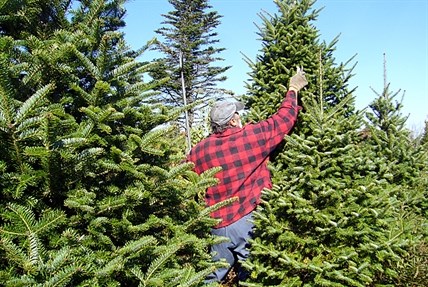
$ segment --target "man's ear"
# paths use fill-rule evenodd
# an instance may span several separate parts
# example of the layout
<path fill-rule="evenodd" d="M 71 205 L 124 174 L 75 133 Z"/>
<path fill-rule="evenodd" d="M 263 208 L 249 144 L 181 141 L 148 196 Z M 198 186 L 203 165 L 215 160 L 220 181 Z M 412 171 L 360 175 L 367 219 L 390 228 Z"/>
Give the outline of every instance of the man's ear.
<path fill-rule="evenodd" d="M 237 121 L 236 120 L 234 116 L 229 122 L 229 125 L 234 127 L 238 125 Z"/>

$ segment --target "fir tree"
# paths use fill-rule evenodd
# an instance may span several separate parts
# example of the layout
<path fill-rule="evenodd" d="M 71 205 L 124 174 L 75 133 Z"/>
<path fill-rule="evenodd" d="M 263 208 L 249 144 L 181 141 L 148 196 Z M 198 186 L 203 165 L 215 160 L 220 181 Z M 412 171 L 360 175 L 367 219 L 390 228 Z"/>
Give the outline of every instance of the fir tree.
<path fill-rule="evenodd" d="M 57 29 L 64 28 L 66 27 L 68 23 L 66 17 L 66 13 L 73 2 L 69 0 L 53 0 L 49 1 L 39 0 L 34 0 L 32 1 L 4 1 L 0 7 L 0 13 L 1 17 L 0 24 L 0 35 L 8 35 L 18 39 L 26 38 L 32 35 L 45 39 Z"/>
<path fill-rule="evenodd" d="M 377 159 L 386 161 L 386 165 L 377 172 L 382 176 L 388 173 L 391 183 L 406 184 L 412 185 L 418 181 L 418 176 L 425 167 L 425 154 L 418 145 L 412 140 L 411 133 L 405 126 L 407 118 L 401 114 L 402 105 L 401 101 L 394 100 L 400 95 L 400 90 L 394 93 L 390 91 L 389 84 L 386 77 L 386 61 L 384 67 L 384 86 L 381 94 L 372 89 L 376 95 L 376 99 L 370 104 L 370 109 L 367 113 L 368 123 L 367 122 L 368 135 L 367 142 L 375 151 Z"/>
<path fill-rule="evenodd" d="M 356 142 L 358 137 L 357 129 L 342 131 L 343 121 L 352 122 L 355 126 L 362 121 L 356 116 L 344 117 L 341 106 L 324 112 L 322 105 L 313 100 L 304 103 L 312 108 L 304 117 L 312 134 L 308 138 L 303 135 L 294 134 L 286 140 L 285 150 L 277 156 L 287 163 L 283 169 L 274 171 L 274 188 L 264 192 L 264 200 L 256 215 L 256 228 L 255 239 L 252 243 L 250 261 L 244 264 L 251 272 L 250 286 L 362 286 L 376 284 L 382 276 L 393 272 L 392 268 L 385 267 L 391 262 L 397 262 L 402 251 L 401 245 L 406 241 L 393 238 L 397 233 L 391 234 L 388 222 L 395 220 L 398 203 L 391 195 L 397 190 L 390 190 L 386 182 L 375 179 L 368 160 Z"/>
<path fill-rule="evenodd" d="M 67 29 L 58 30 L 45 40 L 34 36 L 27 41 L 16 41 L 6 37 L 0 39 L 3 43 L 0 118 L 0 150 L 5 152 L 0 159 L 2 199 L 0 209 L 2 216 L 0 233 L 1 281 L 8 286 L 25 286 L 50 283 L 65 286 L 138 286 L 197 286 L 215 267 L 207 251 L 208 245 L 218 240 L 209 238 L 208 228 L 216 223 L 209 218 L 210 210 L 204 208 L 199 195 L 210 185 L 215 184 L 214 169 L 199 177 L 191 171 L 191 164 L 179 164 L 181 151 L 170 138 L 176 131 L 168 122 L 176 119 L 183 109 L 172 109 L 160 104 L 153 104 L 154 89 L 162 81 L 144 82 L 142 78 L 152 65 L 137 62 L 136 57 L 145 50 L 133 51 L 129 50 L 119 29 L 123 22 L 122 1 L 98 1 L 81 1 Z M 59 70 L 59 75 L 49 78 L 49 69 Z"/>
<path fill-rule="evenodd" d="M 307 72 L 308 89 L 298 94 L 302 99 L 303 111 L 299 114 L 298 124 L 290 136 L 286 137 L 283 148 L 279 149 L 271 164 L 274 188 L 264 192 L 262 205 L 258 208 L 255 218 L 255 238 L 252 242 L 250 259 L 243 264 L 251 272 L 250 281 L 242 284 L 246 286 L 359 286 L 374 285 L 393 281 L 397 274 L 393 267 L 405 252 L 406 238 L 399 236 L 406 228 L 398 229 L 394 222 L 398 220 L 403 226 L 406 218 L 399 218 L 400 202 L 394 197 L 397 187 L 391 186 L 385 178 L 378 178 L 370 153 L 366 153 L 359 131 L 363 123 L 362 113 L 355 112 L 354 97 L 347 84 L 353 70 L 346 68 L 346 64 L 336 64 L 332 55 L 337 38 L 331 44 L 319 43 L 318 32 L 312 23 L 319 12 L 311 9 L 315 1 L 276 1 L 280 14 L 264 18 L 264 25 L 260 30 L 263 43 L 262 54 L 252 66 L 252 83 L 249 87 L 248 105 L 251 109 L 249 120 L 259 120 L 271 114 L 282 99 L 288 82 L 294 67 L 302 65 Z"/>
<path fill-rule="evenodd" d="M 197 110 L 207 105 L 208 100 L 221 97 L 225 90 L 217 87 L 217 84 L 225 80 L 224 72 L 228 70 L 230 66 L 215 66 L 215 63 L 224 60 L 217 55 L 225 49 L 214 46 L 219 42 L 215 29 L 220 23 L 221 16 L 215 11 L 208 11 L 212 8 L 206 0 L 191 1 L 187 0 L 168 0 L 174 10 L 162 16 L 166 19 L 161 24 L 165 25 L 155 31 L 162 36 L 155 49 L 165 55 L 164 58 L 159 59 L 161 63 L 152 71 L 151 76 L 156 79 L 169 78 L 167 82 L 157 88 L 161 92 L 163 102 L 174 107 L 182 107 L 184 103 L 183 95 L 187 104 L 198 103 L 197 107 L 189 109 L 189 128 L 202 116 L 197 114 Z"/>
<path fill-rule="evenodd" d="M 271 15 L 263 12 L 259 15 L 263 22 L 258 33 L 262 46 L 255 62 L 248 58 L 246 59 L 251 69 L 249 74 L 251 78 L 247 86 L 249 96 L 245 98 L 247 106 L 252 110 L 247 119 L 249 121 L 257 121 L 262 120 L 274 113 L 281 103 L 289 81 L 297 66 L 302 66 L 311 85 L 299 94 L 299 98 L 304 98 L 307 94 L 317 93 L 322 84 L 323 92 L 324 108 L 335 105 L 353 91 L 347 89 L 349 79 L 352 75 L 352 69 L 347 68 L 345 64 L 336 65 L 333 55 L 338 38 L 327 44 L 319 41 L 319 31 L 310 23 L 316 20 L 320 10 L 311 9 L 315 1 L 311 0 L 303 1 L 275 1 L 278 7 L 279 14 Z M 320 60 L 326 70 L 323 80 L 318 76 L 319 64 Z M 353 105 L 344 107 L 350 115 L 354 109 Z M 299 121 L 296 125 L 297 130 L 303 128 L 304 122 Z"/>
<path fill-rule="evenodd" d="M 390 91 L 390 85 L 387 80 L 386 58 L 384 54 L 384 83 L 382 92 L 377 92 L 372 89 L 377 96 L 370 105 L 370 109 L 367 113 L 366 134 L 364 145 L 372 155 L 373 164 L 376 168 L 377 177 L 386 179 L 397 191 L 391 195 L 400 202 L 400 211 L 398 217 L 406 219 L 406 231 L 401 236 L 408 240 L 408 253 L 404 258 L 399 271 L 401 275 L 397 280 L 396 285 L 417 286 L 423 286 L 427 280 L 426 273 L 428 231 L 426 227 L 428 215 L 427 209 L 428 203 L 427 199 L 428 181 L 428 154 L 423 145 L 419 144 L 411 137 L 411 133 L 406 127 L 407 118 L 401 114 L 402 105 L 401 100 L 397 102 L 396 97 L 400 94 L 400 90 L 394 93 Z"/>
<path fill-rule="evenodd" d="M 51 124 L 56 117 L 61 117 L 63 109 L 50 103 L 49 98 L 55 90 L 55 83 L 30 85 L 26 80 L 31 54 L 25 41 L 14 40 L 10 37 L 2 36 L 0 40 L 2 48 L 1 52 L 0 115 L 0 164 L 2 172 L 0 188 L 1 196 L 0 207 L 1 219 L 0 238 L 0 253 L 3 259 L 1 264 L 0 281 L 7 286 L 30 286 L 42 282 L 54 284 L 62 281 L 64 286 L 81 266 L 76 259 L 75 263 L 69 248 L 53 247 L 57 241 L 66 221 L 65 212 L 58 207 L 54 194 L 61 194 L 50 184 L 55 168 L 60 166 L 52 161 L 55 148 L 50 140 L 61 132 L 61 126 L 54 132 Z"/>

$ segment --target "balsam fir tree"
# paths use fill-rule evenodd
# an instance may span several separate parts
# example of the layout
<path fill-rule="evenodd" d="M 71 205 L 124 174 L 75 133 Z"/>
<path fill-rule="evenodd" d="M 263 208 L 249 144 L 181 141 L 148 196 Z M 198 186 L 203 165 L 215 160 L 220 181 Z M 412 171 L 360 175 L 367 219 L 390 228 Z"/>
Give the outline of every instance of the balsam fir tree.
<path fill-rule="evenodd" d="M 397 274 L 393 267 L 405 252 L 406 239 L 396 235 L 400 233 L 391 222 L 398 220 L 400 203 L 393 195 L 398 190 L 385 179 L 377 177 L 375 166 L 363 146 L 360 130 L 363 123 L 362 114 L 355 112 L 354 97 L 348 87 L 348 82 L 352 69 L 347 69 L 345 64 L 336 65 L 332 54 L 337 38 L 330 44 L 318 43 L 318 32 L 313 24 L 319 11 L 312 10 L 313 1 L 302 0 L 298 1 L 276 1 L 280 14 L 264 18 L 264 25 L 260 30 L 263 47 L 251 74 L 252 78 L 247 105 L 251 108 L 250 120 L 262 119 L 273 113 L 283 98 L 288 83 L 293 67 L 304 66 L 309 83 L 307 89 L 299 93 L 303 108 L 296 127 L 272 159 L 271 168 L 274 186 L 271 190 L 265 190 L 262 202 L 255 215 L 256 228 L 249 261 L 242 263 L 252 274 L 244 286 L 363 286 L 380 284 L 393 281 Z M 406 219 L 400 218 L 403 225 Z"/>
<path fill-rule="evenodd" d="M 399 266 L 398 271 L 400 275 L 395 283 L 396 286 L 424 286 L 428 280 L 427 275 L 428 254 L 427 250 L 428 242 L 427 211 L 428 203 L 428 154 L 423 144 L 419 144 L 412 138 L 411 133 L 406 127 L 407 118 L 401 114 L 402 102 L 395 99 L 400 95 L 400 90 L 394 93 L 390 89 L 390 85 L 387 80 L 387 74 L 386 59 L 384 54 L 384 83 L 382 92 L 377 92 L 372 89 L 377 96 L 370 105 L 370 110 L 366 112 L 367 119 L 366 124 L 364 146 L 373 154 L 372 158 L 377 177 L 386 179 L 390 185 L 395 187 L 396 192 L 391 195 L 399 201 L 401 206 L 399 216 L 405 220 L 406 230 L 400 235 L 408 240 L 408 254 L 403 257 L 403 261 Z"/>
<path fill-rule="evenodd" d="M 214 266 L 207 251 L 212 242 L 207 229 L 214 224 L 198 197 L 209 185 L 214 184 L 213 170 L 200 177 L 191 171 L 191 164 L 179 164 L 181 149 L 174 146 L 171 136 L 176 131 L 168 123 L 181 113 L 181 109 L 171 109 L 151 101 L 155 94 L 153 90 L 160 82 L 144 82 L 143 77 L 150 67 L 135 60 L 139 53 L 129 50 L 119 29 L 123 24 L 123 1 L 97 1 L 81 1 L 66 29 L 56 31 L 47 39 L 2 37 L 2 75 L 0 95 L 0 148 L 1 192 L 0 253 L 2 257 L 0 277 L 6 286 L 30 286 L 40 284 L 66 286 L 198 286 Z M 60 73 L 54 77 L 50 77 L 49 69 Z"/>
<path fill-rule="evenodd" d="M 402 102 L 395 99 L 400 95 L 400 90 L 394 93 L 390 91 L 390 85 L 387 81 L 386 72 L 386 59 L 384 65 L 384 86 L 381 94 L 372 89 L 376 96 L 375 100 L 370 105 L 370 110 L 366 113 L 367 119 L 365 134 L 366 138 L 365 142 L 369 148 L 373 150 L 378 160 L 384 164 L 379 166 L 377 173 L 383 177 L 387 177 L 392 184 L 405 185 L 413 188 L 420 183 L 421 174 L 427 171 L 427 154 L 422 145 L 418 145 L 413 139 L 411 135 L 411 131 L 406 128 L 406 124 L 407 118 L 401 114 Z M 403 92 L 402 97 L 405 97 Z"/>
<path fill-rule="evenodd" d="M 54 194 L 62 193 L 50 184 L 54 171 L 60 164 L 53 164 L 54 152 L 58 148 L 49 141 L 62 132 L 59 127 L 53 132 L 52 120 L 65 114 L 60 106 L 51 105 L 49 99 L 55 91 L 55 83 L 32 82 L 32 78 L 37 77 L 37 73 L 31 73 L 31 63 L 36 63 L 30 53 L 37 54 L 37 50 L 31 50 L 30 46 L 35 43 L 42 44 L 34 35 L 25 39 L 15 40 L 9 36 L 2 36 L 0 40 L 1 44 L 0 123 L 0 164 L 1 168 L 0 183 L 1 198 L 0 203 L 1 223 L 0 234 L 0 254 L 3 259 L 0 268 L 0 280 L 4 286 L 30 286 L 43 282 L 54 285 L 59 282 L 66 284 L 71 276 L 77 272 L 82 265 L 72 255 L 69 248 L 65 246 L 53 247 L 66 223 L 66 214 L 59 206 Z"/>
<path fill-rule="evenodd" d="M 319 41 L 319 32 L 311 23 L 316 20 L 320 10 L 311 9 L 316 1 L 310 0 L 303 1 L 274 1 L 277 5 L 279 14 L 272 15 L 265 13 L 259 15 L 263 22 L 258 34 L 263 46 L 255 62 L 248 58 L 246 59 L 251 69 L 250 74 L 250 80 L 247 84 L 249 97 L 245 98 L 247 106 L 252 110 L 247 119 L 249 121 L 257 121 L 262 120 L 275 113 L 281 102 L 286 91 L 289 80 L 294 73 L 297 66 L 303 67 L 307 77 L 311 84 L 298 96 L 303 99 L 307 94 L 318 93 L 317 87 L 323 85 L 323 97 L 325 106 L 332 106 L 340 103 L 342 99 L 353 91 L 347 89 L 348 81 L 351 76 L 352 68 L 347 68 L 345 64 L 335 65 L 333 54 L 338 38 L 328 44 Z M 326 73 L 325 79 L 320 79 L 317 75 L 320 61 L 322 62 Z M 347 114 L 351 114 L 355 107 L 351 106 L 344 106 Z M 300 121 L 296 124 L 296 129 L 302 129 L 305 123 Z"/>
<path fill-rule="evenodd" d="M 0 31 L 1 35 L 8 35 L 18 39 L 26 38 L 32 35 L 45 39 L 56 30 L 67 26 L 68 22 L 66 18 L 66 13 L 72 4 L 72 1 L 66 0 L 53 0 L 49 1 L 41 0 L 34 0 L 30 1 L 4 1 L 0 7 L 0 13 L 1 17 L 0 22 Z"/>

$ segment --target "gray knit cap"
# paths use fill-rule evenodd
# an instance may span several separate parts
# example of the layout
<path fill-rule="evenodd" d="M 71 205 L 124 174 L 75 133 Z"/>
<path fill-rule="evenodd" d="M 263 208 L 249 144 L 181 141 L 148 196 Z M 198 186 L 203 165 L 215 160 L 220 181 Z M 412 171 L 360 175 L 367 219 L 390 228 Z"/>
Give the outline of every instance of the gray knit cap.
<path fill-rule="evenodd" d="M 211 110 L 210 115 L 211 122 L 221 126 L 226 124 L 231 120 L 233 116 L 236 112 L 241 110 L 244 108 L 244 104 L 240 102 L 233 102 L 221 101 L 223 102 L 218 102 L 213 106 Z"/>

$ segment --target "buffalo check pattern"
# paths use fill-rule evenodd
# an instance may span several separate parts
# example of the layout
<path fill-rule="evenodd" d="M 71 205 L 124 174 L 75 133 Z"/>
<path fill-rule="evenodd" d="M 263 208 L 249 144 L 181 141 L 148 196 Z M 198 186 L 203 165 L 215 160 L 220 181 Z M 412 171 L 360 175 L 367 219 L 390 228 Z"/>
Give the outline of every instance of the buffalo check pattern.
<path fill-rule="evenodd" d="M 272 188 L 270 173 L 266 165 L 270 154 L 278 146 L 294 125 L 300 108 L 297 104 L 297 97 L 294 91 L 289 91 L 276 114 L 267 119 L 255 124 L 249 124 L 242 128 L 235 127 L 226 129 L 222 134 L 212 134 L 192 148 L 187 159 L 195 164 L 194 171 L 199 174 L 211 168 L 221 166 L 222 170 L 215 175 L 219 180 L 218 184 L 207 189 L 205 199 L 207 206 L 211 206 L 217 203 L 232 197 L 238 197 L 238 200 L 211 213 L 211 217 L 223 220 L 215 228 L 224 227 L 238 220 L 253 210 L 259 204 L 262 188 Z"/>

